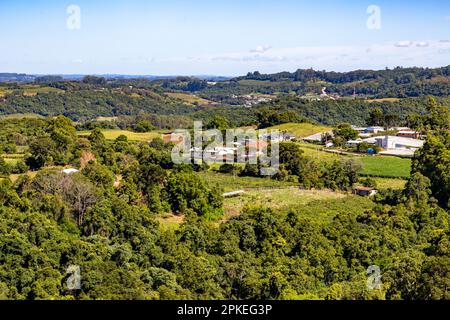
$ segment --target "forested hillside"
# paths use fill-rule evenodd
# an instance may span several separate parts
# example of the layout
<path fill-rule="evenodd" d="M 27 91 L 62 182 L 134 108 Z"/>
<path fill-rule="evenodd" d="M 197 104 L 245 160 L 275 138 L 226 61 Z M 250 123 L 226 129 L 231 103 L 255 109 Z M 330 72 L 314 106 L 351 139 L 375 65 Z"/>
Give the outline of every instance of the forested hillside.
<path fill-rule="evenodd" d="M 1 143 L 9 146 L 5 153 L 13 153 L 12 147 L 25 149 L 24 160 L 12 163 L 0 159 L 0 299 L 449 299 L 450 263 L 449 225 L 450 111 L 431 100 L 427 106 L 428 117 L 424 118 L 423 127 L 427 134 L 426 146 L 415 154 L 411 175 L 404 188 L 383 190 L 372 200 L 354 198 L 347 194 L 355 183 L 368 183 L 358 174 L 362 166 L 352 158 L 322 161 L 309 155 L 295 142 L 280 143 L 280 173 L 270 179 L 259 176 L 259 164 L 236 168 L 223 165 L 219 169 L 222 185 L 225 180 L 287 184 L 304 189 L 327 190 L 343 200 L 316 200 L 305 205 L 297 204 L 281 208 L 275 203 L 259 203 L 254 200 L 232 216 L 225 216 L 222 188 L 206 178 L 213 170 L 206 165 L 173 165 L 170 155 L 173 145 L 154 138 L 151 142 L 133 142 L 123 135 L 109 141 L 97 127 L 87 135 L 79 135 L 72 122 L 64 117 L 41 119 L 8 119 L 0 121 Z M 378 265 L 383 273 L 381 286 L 373 290 L 367 287 L 367 267 Z M 68 267 L 76 265 L 81 270 L 81 290 L 69 289 L 66 284 Z M 168 215 L 178 220 L 176 225 L 167 223 L 163 218 Z M 78 167 L 79 172 L 67 174 L 61 168 Z"/>
<path fill-rule="evenodd" d="M 308 121 L 331 125 L 346 122 L 358 125 L 367 124 L 368 115 L 374 110 L 380 108 L 385 113 L 397 118 L 399 123 L 407 123 L 408 117 L 415 115 L 424 115 L 428 112 L 425 107 L 426 97 L 420 97 L 394 100 L 342 99 L 337 100 L 325 99 L 320 101 L 316 100 L 305 99 L 297 95 L 287 94 L 276 96 L 269 102 L 262 102 L 250 108 L 237 105 L 230 105 L 226 103 L 220 103 L 213 105 L 198 103 L 195 99 L 187 101 L 178 98 L 163 90 L 160 86 L 148 81 L 132 81 L 125 84 L 120 81 L 115 81 L 109 84 L 98 80 L 89 83 L 69 82 L 44 84 L 40 85 L 21 85 L 14 88 L 9 85 L 0 89 L 0 115 L 19 114 L 35 114 L 43 116 L 52 116 L 63 115 L 75 121 L 85 122 L 100 117 L 133 116 L 152 115 L 152 125 L 158 127 L 168 127 L 160 125 L 162 118 L 170 116 L 173 121 L 162 121 L 166 123 L 172 123 L 172 128 L 188 119 L 202 120 L 208 122 L 218 115 L 225 118 L 232 127 L 256 124 L 259 114 L 267 108 L 284 112 L 290 112 L 291 119 L 284 122 Z M 441 104 L 448 105 L 449 97 L 441 97 L 437 99 Z"/>

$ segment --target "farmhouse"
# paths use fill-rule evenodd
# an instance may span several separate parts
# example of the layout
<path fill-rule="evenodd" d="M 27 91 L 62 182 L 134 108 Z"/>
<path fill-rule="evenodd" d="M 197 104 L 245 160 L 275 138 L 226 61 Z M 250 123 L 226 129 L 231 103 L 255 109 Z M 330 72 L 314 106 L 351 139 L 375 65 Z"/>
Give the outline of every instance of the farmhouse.
<path fill-rule="evenodd" d="M 375 195 L 377 192 L 377 190 L 373 188 L 369 187 L 365 187 L 359 186 L 353 188 L 353 193 L 360 196 L 364 196 L 369 197 Z"/>
<path fill-rule="evenodd" d="M 420 138 L 420 133 L 416 131 L 410 130 L 402 130 L 397 133 L 398 138 L 399 137 L 404 137 L 409 138 L 416 139 Z"/>
<path fill-rule="evenodd" d="M 372 127 L 368 127 L 365 129 L 365 133 L 377 134 L 377 133 L 385 131 L 384 127 L 378 126 L 370 126 Z"/>
<path fill-rule="evenodd" d="M 378 126 L 362 127 L 352 126 L 352 129 L 356 131 L 361 135 L 378 134 L 376 133 L 381 132 L 385 131 L 384 127 Z"/>

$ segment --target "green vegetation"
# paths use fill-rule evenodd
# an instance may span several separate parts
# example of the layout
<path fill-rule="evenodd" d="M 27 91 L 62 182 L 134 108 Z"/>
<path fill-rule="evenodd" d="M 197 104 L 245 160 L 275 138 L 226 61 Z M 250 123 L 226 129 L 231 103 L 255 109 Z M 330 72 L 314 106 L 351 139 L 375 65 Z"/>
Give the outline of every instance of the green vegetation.
<path fill-rule="evenodd" d="M 410 176 L 411 168 L 411 159 L 404 159 L 396 157 L 382 156 L 365 156 L 360 158 L 363 165 L 363 169 L 361 173 L 368 176 L 389 177 L 407 178 Z"/>
<path fill-rule="evenodd" d="M 297 139 L 306 137 L 314 134 L 319 133 L 327 132 L 332 130 L 332 128 L 316 124 L 308 123 L 287 123 L 278 125 L 266 128 L 268 131 L 277 129 L 281 132 L 287 132 L 293 134 Z"/>
<path fill-rule="evenodd" d="M 279 188 L 293 186 L 297 184 L 294 182 L 284 181 L 280 181 L 272 179 L 267 177 L 265 178 L 245 176 L 241 176 L 230 174 L 225 174 L 209 171 L 205 171 L 203 172 L 199 172 L 197 173 L 203 180 L 219 186 L 226 192 L 244 189 L 246 190 L 258 188 Z"/>
<path fill-rule="evenodd" d="M 263 161 L 238 165 L 173 164 L 171 155 L 174 145 L 157 138 L 158 128 L 170 126 L 172 115 L 183 113 L 206 120 L 207 126 L 221 129 L 228 124 L 235 125 L 239 113 L 230 107 L 217 108 L 218 112 L 199 110 L 192 106 L 181 105 L 164 95 L 163 90 L 201 91 L 210 88 L 206 82 L 189 78 L 161 81 L 156 89 L 146 80 L 132 82 L 136 87 L 125 89 L 124 83 L 88 76 L 80 82 L 59 82 L 50 84 L 66 93 L 39 93 L 32 97 L 13 95 L 0 103 L 1 112 L 8 113 L 15 108 L 48 114 L 66 113 L 77 119 L 128 113 L 105 123 L 82 121 L 76 125 L 67 117 L 0 119 L 0 299 L 44 299 L 93 300 L 118 299 L 229 299 L 252 300 L 259 299 L 428 300 L 449 299 L 450 265 L 450 111 L 433 99 L 418 108 L 428 115 L 416 118 L 427 138 L 425 145 L 411 160 L 379 156 L 338 155 L 322 151 L 319 146 L 295 142 L 279 143 L 280 168 L 272 178 L 262 176 Z M 270 104 L 244 110 L 259 128 L 283 125 L 316 130 L 313 119 L 329 114 L 320 104 L 304 104 L 292 96 L 292 104 L 271 108 Z M 371 79 L 366 71 L 342 74 L 296 72 L 294 82 L 304 82 L 306 75 L 343 86 L 362 77 L 379 89 L 384 77 L 399 76 L 402 83 L 408 77 L 399 69 L 392 74 L 387 71 L 374 74 L 382 78 Z M 373 291 L 367 288 L 367 267 L 377 265 L 382 271 L 382 285 Z M 80 266 L 82 289 L 70 290 L 66 285 L 68 267 Z M 376 186 L 379 192 L 371 198 L 351 194 L 354 186 Z M 330 102 L 331 111 L 353 110 L 363 119 L 355 101 L 342 106 L 335 102 Z M 338 135 L 346 139 L 354 134 L 345 124 L 337 128 Z M 223 199 L 223 192 L 244 189 L 244 195 Z M 263 79 L 263 75 L 250 74 L 246 80 L 285 82 L 278 79 Z M 78 172 L 64 173 L 62 168 L 77 168 Z M 175 118 L 176 123 L 184 123 L 185 118 Z M 366 180 L 360 175 L 377 176 Z M 382 90 L 398 90 L 393 86 Z M 378 120 L 378 111 L 371 117 Z"/>
<path fill-rule="evenodd" d="M 132 132 L 127 130 L 113 129 L 100 130 L 107 140 L 115 140 L 122 135 L 127 137 L 131 141 L 148 142 L 156 138 L 160 138 L 163 132 L 157 131 L 142 133 Z M 83 136 L 87 136 L 91 133 L 88 131 L 81 131 L 77 134 Z"/>

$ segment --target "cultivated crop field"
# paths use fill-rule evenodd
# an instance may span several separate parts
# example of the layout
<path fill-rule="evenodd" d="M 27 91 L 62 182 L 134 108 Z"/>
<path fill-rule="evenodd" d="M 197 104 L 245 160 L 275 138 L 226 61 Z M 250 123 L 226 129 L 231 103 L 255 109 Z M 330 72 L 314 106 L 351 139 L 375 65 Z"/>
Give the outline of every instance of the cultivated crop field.
<path fill-rule="evenodd" d="M 306 137 L 314 134 L 331 131 L 332 128 L 325 126 L 316 124 L 306 123 L 287 123 L 267 128 L 268 131 L 276 129 L 282 132 L 288 132 L 294 135 L 297 139 Z"/>
<path fill-rule="evenodd" d="M 190 94 L 178 92 L 170 92 L 166 94 L 170 97 L 178 99 L 186 102 L 192 104 L 196 103 L 201 105 L 204 104 L 208 104 L 213 103 L 213 102 L 203 98 L 197 96 L 193 94 Z"/>
<path fill-rule="evenodd" d="M 392 177 L 407 178 L 410 176 L 411 166 L 411 160 L 403 158 L 393 157 L 376 156 L 372 157 L 366 156 L 368 157 L 361 157 L 360 159 L 364 167 L 361 174 L 371 176 L 388 177 Z"/>
<path fill-rule="evenodd" d="M 127 137 L 131 141 L 143 142 L 147 142 L 162 136 L 163 131 L 154 131 L 142 133 L 139 133 L 126 130 L 114 129 L 106 129 L 101 131 L 107 140 L 116 140 L 119 136 L 123 135 Z M 86 136 L 90 134 L 90 131 L 79 131 L 78 135 Z"/>
<path fill-rule="evenodd" d="M 231 174 L 226 174 L 218 173 L 210 171 L 205 172 L 199 172 L 197 173 L 202 179 L 210 184 L 216 185 L 223 189 L 224 192 L 227 192 L 244 189 L 267 188 L 277 188 L 293 186 L 297 183 L 291 182 L 279 181 L 268 178 L 250 177 L 243 177 L 235 176 Z"/>

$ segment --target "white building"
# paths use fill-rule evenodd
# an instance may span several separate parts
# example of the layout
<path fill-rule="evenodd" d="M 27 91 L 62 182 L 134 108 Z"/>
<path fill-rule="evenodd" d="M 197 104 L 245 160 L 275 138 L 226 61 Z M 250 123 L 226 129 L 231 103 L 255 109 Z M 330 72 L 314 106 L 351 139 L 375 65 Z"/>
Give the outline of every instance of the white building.
<path fill-rule="evenodd" d="M 363 142 L 362 140 L 350 140 L 345 143 L 349 146 L 354 146 L 359 144 Z"/>
<path fill-rule="evenodd" d="M 403 137 L 393 136 L 381 136 L 379 137 L 375 137 L 376 144 L 380 147 L 386 149 L 415 149 L 423 147 L 425 141 L 416 139 Z"/>
<path fill-rule="evenodd" d="M 69 174 L 78 173 L 79 171 L 79 170 L 72 168 L 68 168 L 61 171 L 61 172 L 65 174 Z"/>
<path fill-rule="evenodd" d="M 376 134 L 380 132 L 384 132 L 385 131 L 384 127 L 378 126 L 370 126 L 372 127 L 367 127 L 365 131 L 365 133 L 369 133 Z"/>

